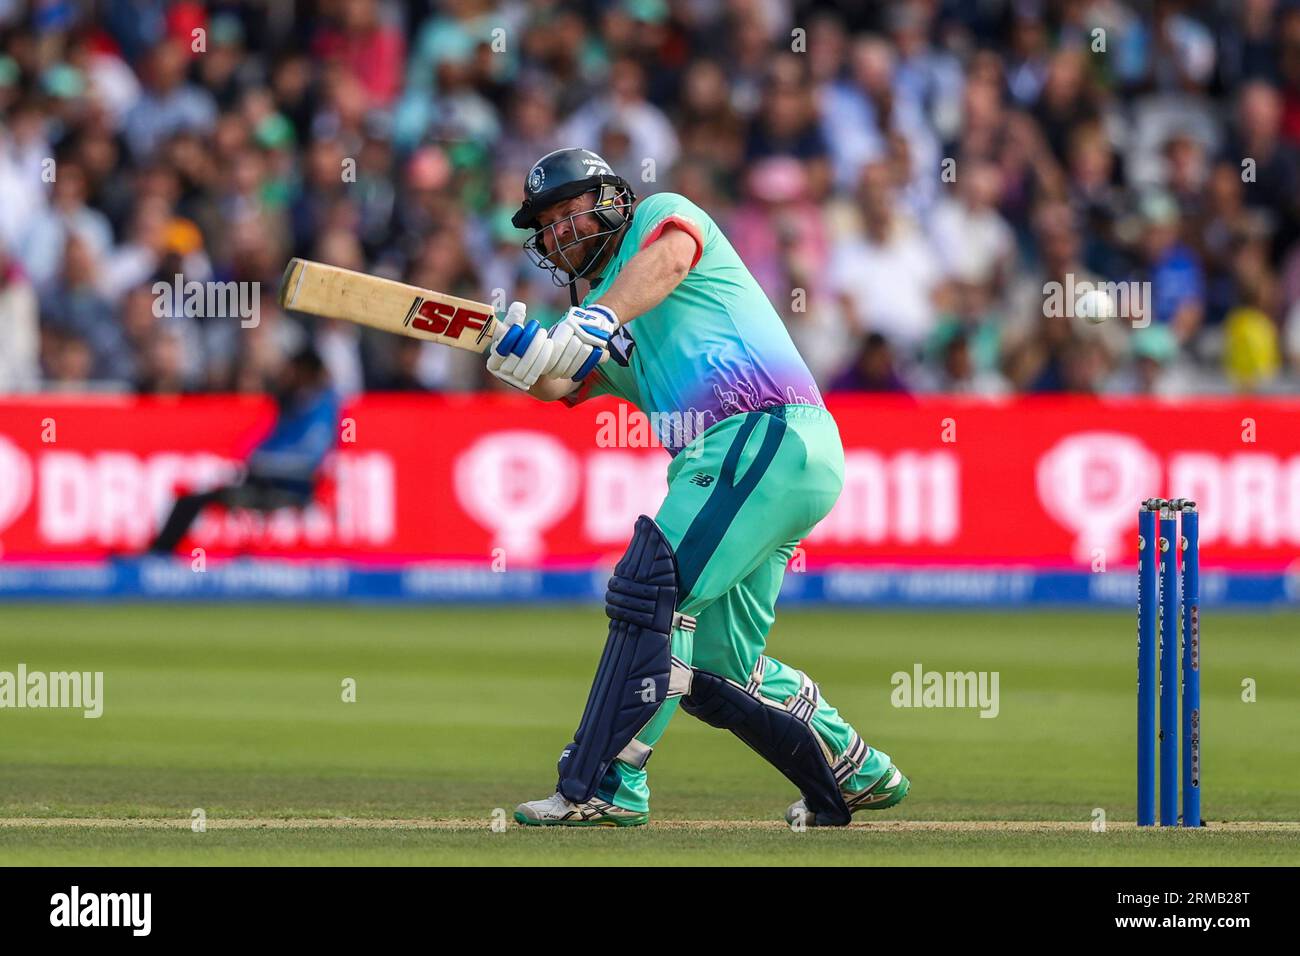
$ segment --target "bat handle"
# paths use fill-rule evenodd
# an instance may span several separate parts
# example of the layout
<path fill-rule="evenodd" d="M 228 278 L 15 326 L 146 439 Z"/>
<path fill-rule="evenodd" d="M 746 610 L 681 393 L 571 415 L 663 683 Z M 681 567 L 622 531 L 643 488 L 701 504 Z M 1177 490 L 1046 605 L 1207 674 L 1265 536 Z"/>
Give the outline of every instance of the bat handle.
<path fill-rule="evenodd" d="M 493 347 L 498 355 L 506 355 L 516 347 L 518 340 L 527 336 L 529 326 L 533 326 L 533 334 L 548 335 L 549 331 L 538 328 L 537 320 L 533 319 L 522 325 L 512 323 L 496 346 L 489 345 L 489 349 Z M 582 381 L 598 366 L 609 360 L 610 354 L 607 347 L 594 350 L 573 378 L 574 381 Z M 495 328 L 488 337 L 489 344 L 495 339 Z M 497 322 L 502 322 L 498 317 Z"/>

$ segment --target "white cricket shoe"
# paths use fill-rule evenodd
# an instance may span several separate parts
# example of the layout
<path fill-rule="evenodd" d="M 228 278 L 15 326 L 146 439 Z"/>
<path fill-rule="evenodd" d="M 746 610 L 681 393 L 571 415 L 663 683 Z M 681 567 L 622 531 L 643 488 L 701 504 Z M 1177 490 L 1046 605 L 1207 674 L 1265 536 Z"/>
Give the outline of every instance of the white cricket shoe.
<path fill-rule="evenodd" d="M 614 826 L 623 827 L 645 825 L 649 819 L 649 813 L 625 809 L 595 797 L 581 804 L 574 804 L 558 792 L 549 798 L 522 803 L 516 808 L 514 816 L 518 823 L 528 826 Z"/>
<path fill-rule="evenodd" d="M 910 781 L 892 763 L 885 772 L 867 788 L 857 792 L 843 791 L 843 796 L 851 814 L 865 809 L 870 810 L 886 809 L 900 803 L 910 790 Z M 817 826 L 814 815 L 809 812 L 804 801 L 801 797 L 787 809 L 785 819 L 789 825 Z"/>

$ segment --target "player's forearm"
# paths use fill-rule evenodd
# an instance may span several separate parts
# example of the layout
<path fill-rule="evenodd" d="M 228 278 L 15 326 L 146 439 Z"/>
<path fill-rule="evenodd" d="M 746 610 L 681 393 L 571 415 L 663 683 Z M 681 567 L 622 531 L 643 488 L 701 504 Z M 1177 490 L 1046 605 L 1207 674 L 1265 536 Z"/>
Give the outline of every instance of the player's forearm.
<path fill-rule="evenodd" d="M 697 249 L 695 239 L 678 229 L 671 229 L 630 259 L 606 292 L 593 303 L 607 306 L 616 314 L 620 323 L 625 324 L 655 307 L 677 287 L 690 270 Z"/>
<path fill-rule="evenodd" d="M 542 401 L 554 401 L 562 399 L 578 388 L 580 384 L 569 379 L 542 377 L 528 390 L 528 394 Z"/>

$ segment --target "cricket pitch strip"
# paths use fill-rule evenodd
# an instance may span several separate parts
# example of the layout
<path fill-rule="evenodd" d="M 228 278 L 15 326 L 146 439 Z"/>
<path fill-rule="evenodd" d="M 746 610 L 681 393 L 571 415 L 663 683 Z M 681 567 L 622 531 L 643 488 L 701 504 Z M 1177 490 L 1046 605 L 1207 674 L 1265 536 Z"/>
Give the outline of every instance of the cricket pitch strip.
<path fill-rule="evenodd" d="M 493 829 L 493 820 L 476 818 L 446 819 L 424 818 L 390 819 L 362 818 L 271 818 L 267 817 L 221 818 L 209 816 L 204 823 L 208 830 L 382 829 L 400 830 L 480 831 Z M 865 832 L 991 832 L 1032 833 L 1087 832 L 1093 827 L 1089 821 L 855 821 L 846 830 Z M 0 819 L 0 829 L 67 828 L 145 830 L 191 829 L 192 822 L 189 818 L 12 817 Z M 671 831 L 741 831 L 790 829 L 785 823 L 772 820 L 661 820 L 636 829 Z M 1223 821 L 1187 832 L 1213 832 L 1300 833 L 1300 821 Z M 1137 829 L 1135 822 L 1108 822 L 1105 829 L 1127 831 Z M 525 832 L 531 828 L 516 827 L 512 821 L 508 828 Z M 613 830 L 619 828 L 583 828 Z"/>

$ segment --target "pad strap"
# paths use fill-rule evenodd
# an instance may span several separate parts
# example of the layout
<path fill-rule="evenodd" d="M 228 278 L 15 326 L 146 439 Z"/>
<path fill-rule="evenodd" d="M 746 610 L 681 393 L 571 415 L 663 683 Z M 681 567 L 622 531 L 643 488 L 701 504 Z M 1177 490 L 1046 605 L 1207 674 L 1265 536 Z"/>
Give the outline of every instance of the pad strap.
<path fill-rule="evenodd" d="M 855 773 L 860 771 L 867 758 L 870 749 L 864 742 L 859 734 L 855 731 L 846 750 L 833 765 L 832 770 L 836 780 L 842 786 Z"/>
<path fill-rule="evenodd" d="M 810 725 L 820 700 L 819 687 L 805 674 L 800 672 L 801 687 L 797 694 L 783 701 L 787 709 L 792 715 Z"/>
<path fill-rule="evenodd" d="M 678 658 L 672 656 L 668 699 L 678 698 L 690 692 L 692 669 Z M 653 747 L 634 737 L 617 756 L 617 759 L 639 770 L 645 767 L 653 752 Z"/>

